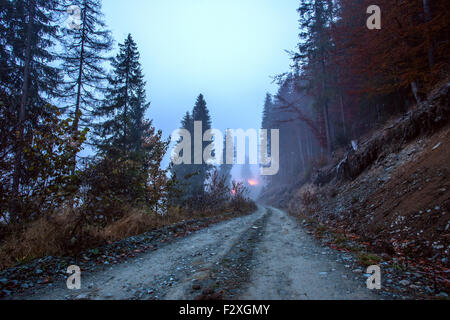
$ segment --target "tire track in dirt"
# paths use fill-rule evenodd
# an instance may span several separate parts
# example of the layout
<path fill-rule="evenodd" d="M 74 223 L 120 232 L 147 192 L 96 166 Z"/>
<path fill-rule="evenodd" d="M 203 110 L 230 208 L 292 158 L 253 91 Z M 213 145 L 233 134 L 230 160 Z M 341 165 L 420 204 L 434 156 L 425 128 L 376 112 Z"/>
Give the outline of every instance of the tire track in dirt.
<path fill-rule="evenodd" d="M 252 276 L 247 287 L 238 298 L 243 299 L 272 300 L 305 300 L 309 299 L 320 300 L 367 300 L 380 299 L 379 295 L 367 289 L 364 277 L 356 275 L 342 265 L 336 258 L 336 252 L 331 249 L 322 247 L 298 225 L 296 221 L 282 210 L 271 208 L 272 212 L 267 223 L 263 238 L 255 250 Z"/>
<path fill-rule="evenodd" d="M 242 289 L 250 280 L 254 265 L 253 265 L 255 249 L 259 244 L 264 235 L 264 231 L 272 211 L 268 209 L 265 214 L 248 227 L 240 236 L 232 246 L 228 252 L 224 254 L 218 262 L 209 270 L 209 277 L 202 281 L 198 281 L 193 285 L 192 289 L 187 292 L 186 297 L 193 297 L 197 300 L 212 300 L 223 299 L 230 300 L 236 297 L 241 293 Z M 203 292 L 196 295 L 196 291 Z"/>

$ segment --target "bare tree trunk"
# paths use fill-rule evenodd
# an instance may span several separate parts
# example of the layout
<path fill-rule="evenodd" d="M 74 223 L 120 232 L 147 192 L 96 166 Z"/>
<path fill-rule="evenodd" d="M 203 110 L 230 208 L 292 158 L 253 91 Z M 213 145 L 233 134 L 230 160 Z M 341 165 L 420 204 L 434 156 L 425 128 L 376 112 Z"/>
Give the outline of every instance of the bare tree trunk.
<path fill-rule="evenodd" d="M 432 40 L 431 37 L 429 29 L 427 28 L 428 29 L 427 34 L 429 45 L 428 52 L 428 56 L 430 70 L 434 65 L 435 64 L 434 59 L 433 38 Z M 425 18 L 425 22 L 428 23 L 432 20 L 431 10 L 430 7 L 429 0 L 423 0 L 424 14 Z"/>
<path fill-rule="evenodd" d="M 333 145 L 329 115 L 328 97 L 326 91 L 326 82 L 325 78 L 327 73 L 325 62 L 325 50 L 322 44 L 323 43 L 322 39 L 324 31 L 319 29 L 318 34 L 319 32 L 320 54 L 321 75 L 322 81 L 322 88 L 321 97 L 323 101 L 323 115 L 325 124 L 325 128 L 327 143 L 327 155 L 328 159 L 331 159 L 333 149 Z M 316 16 L 318 16 L 318 1 L 315 1 L 314 8 Z"/>
<path fill-rule="evenodd" d="M 124 146 L 124 150 L 126 154 L 128 150 L 127 141 L 128 130 L 127 125 L 128 103 L 129 98 L 128 94 L 129 86 L 129 76 L 130 68 L 129 63 L 128 61 L 126 77 L 126 82 L 125 91 L 126 91 L 125 95 L 124 114 L 124 142 L 123 140 Z M 130 53 L 128 53 L 128 57 L 130 57 Z"/>
<path fill-rule="evenodd" d="M 411 84 L 411 88 L 414 96 L 418 105 L 420 105 L 422 103 L 419 95 L 418 90 L 417 84 L 414 80 Z"/>
<path fill-rule="evenodd" d="M 342 94 L 340 94 L 340 98 L 341 112 L 342 121 L 343 129 L 344 136 L 347 137 L 347 131 L 345 117 L 345 108 L 343 100 L 343 98 Z"/>
<path fill-rule="evenodd" d="M 84 65 L 84 57 L 85 51 L 84 47 L 85 47 L 86 24 L 86 20 L 87 12 L 86 3 L 84 3 L 83 14 L 83 23 L 81 39 L 80 61 L 79 68 L 79 73 L 77 81 L 77 93 L 75 110 L 75 114 L 73 126 L 74 132 L 78 131 L 79 124 L 80 120 L 80 111 L 81 97 L 82 77 Z"/>
<path fill-rule="evenodd" d="M 307 141 L 308 149 L 308 156 L 309 160 L 313 159 L 314 157 L 314 151 L 312 137 L 312 133 L 311 135 L 309 132 Z"/>
<path fill-rule="evenodd" d="M 306 137 L 304 133 L 301 141 L 302 145 L 302 165 L 304 169 L 307 165 L 307 150 Z M 303 132 L 305 131 L 304 129 Z"/>
<path fill-rule="evenodd" d="M 328 109 L 328 105 L 327 101 L 324 105 L 323 109 L 324 115 L 325 125 L 327 141 L 327 153 L 328 157 L 332 157 L 331 156 L 333 149 L 331 132 L 331 128 Z"/>
<path fill-rule="evenodd" d="M 32 58 L 31 47 L 31 41 L 36 8 L 35 7 L 35 1 L 31 0 L 29 6 L 29 12 L 25 45 L 25 57 L 23 75 L 22 92 L 19 110 L 17 137 L 17 141 L 15 151 L 15 161 L 13 179 L 13 191 L 15 195 L 15 205 L 18 205 L 17 201 L 18 201 L 20 182 L 21 168 L 22 165 L 24 137 L 24 124 L 26 117 L 26 107 L 28 98 L 29 84 L 30 66 Z"/>
<path fill-rule="evenodd" d="M 81 116 L 80 106 L 81 108 L 81 96 L 82 78 L 84 65 L 84 61 L 86 34 L 86 18 L 87 14 L 86 10 L 87 10 L 86 2 L 84 2 L 83 15 L 83 23 L 81 39 L 80 61 L 79 68 L 79 73 L 77 81 L 77 93 L 75 109 L 75 113 L 73 127 L 73 132 L 75 135 L 78 130 Z M 77 154 L 75 154 L 73 160 L 74 162 L 72 172 L 74 175 L 76 170 L 77 164 Z"/>
<path fill-rule="evenodd" d="M 303 152 L 302 131 L 303 131 L 301 127 L 297 126 L 295 126 L 295 129 L 297 137 L 296 139 L 297 141 L 298 150 L 299 154 L 298 155 L 298 159 L 303 162 L 302 163 L 301 165 L 303 168 L 305 164 L 304 163 Z"/>

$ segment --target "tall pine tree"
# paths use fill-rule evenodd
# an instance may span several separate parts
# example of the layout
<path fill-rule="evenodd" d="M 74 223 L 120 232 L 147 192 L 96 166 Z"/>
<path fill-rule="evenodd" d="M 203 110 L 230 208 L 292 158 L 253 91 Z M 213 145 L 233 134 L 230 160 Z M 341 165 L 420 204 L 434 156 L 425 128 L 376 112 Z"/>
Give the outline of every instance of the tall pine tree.
<path fill-rule="evenodd" d="M 272 102 L 272 97 L 268 92 L 266 95 L 263 110 L 261 129 L 266 129 L 268 133 L 267 138 L 267 146 L 268 154 L 270 154 L 271 144 L 271 129 L 275 128 L 274 109 L 273 100 Z"/>
<path fill-rule="evenodd" d="M 167 142 L 161 141 L 162 131 L 156 131 L 151 122 L 144 119 L 144 115 L 150 104 L 146 100 L 145 82 L 139 60 L 140 56 L 136 44 L 130 34 L 123 43 L 119 45 L 119 52 L 112 62 L 113 70 L 112 74 L 109 78 L 109 84 L 105 100 L 102 106 L 96 109 L 94 114 L 102 120 L 95 125 L 96 137 L 95 141 L 98 149 L 97 163 L 92 174 L 90 183 L 94 194 L 103 194 L 101 208 L 110 207 L 118 208 L 125 200 L 127 204 L 145 203 L 159 209 L 161 198 L 157 194 L 165 174 L 160 168 L 160 164 L 167 149 Z"/>
<path fill-rule="evenodd" d="M 178 165 L 174 165 L 172 168 L 172 175 L 176 177 L 176 179 L 181 186 L 186 184 L 185 181 L 192 172 L 192 168 L 190 164 L 182 164 Z M 181 129 L 187 130 L 191 135 L 192 137 L 193 133 L 194 124 L 192 116 L 189 112 L 187 112 L 181 121 Z M 191 146 L 191 156 L 193 151 L 193 146 Z M 181 138 L 178 142 L 176 143 L 181 143 Z M 180 154 L 181 158 L 184 154 Z"/>
<path fill-rule="evenodd" d="M 101 0 L 70 0 L 69 5 L 76 6 L 80 9 L 80 23 L 76 28 L 72 27 L 68 27 L 63 30 L 63 36 L 64 53 L 62 54 L 63 64 L 63 68 L 67 79 L 64 89 L 64 96 L 69 102 L 68 108 L 71 116 L 74 120 L 73 127 L 77 132 L 79 125 L 89 125 L 89 117 L 96 106 L 100 101 L 99 93 L 103 93 L 105 86 L 106 74 L 102 65 L 106 60 L 105 55 L 111 48 L 112 42 L 110 33 L 106 28 L 101 10 Z"/>
<path fill-rule="evenodd" d="M 204 96 L 201 93 L 198 97 L 195 105 L 192 112 L 193 121 L 195 122 L 198 121 L 202 123 L 202 137 L 207 130 L 211 129 L 211 119 Z M 192 188 L 194 195 L 200 196 L 204 194 L 205 188 L 205 183 L 208 175 L 208 171 L 210 170 L 212 166 L 205 163 L 200 164 L 194 164 L 193 168 L 196 174 L 192 179 Z M 203 142 L 202 146 L 202 150 L 205 150 L 209 142 Z"/>
<path fill-rule="evenodd" d="M 272 126 L 272 119 L 271 115 L 273 111 L 273 107 L 272 96 L 268 93 L 267 92 L 266 96 L 263 109 L 262 124 L 262 129 L 270 129 Z"/>
<path fill-rule="evenodd" d="M 11 19 L 10 15 L 12 14 L 13 6 L 12 2 L 8 0 L 0 0 L 0 89 L 5 95 L 12 82 L 11 74 L 13 65 L 12 58 L 12 53 L 10 49 L 10 43 L 8 40 L 10 23 L 9 19 Z"/>
<path fill-rule="evenodd" d="M 211 129 L 211 118 L 204 97 L 201 93 L 198 97 L 194 107 L 192 113 L 187 112 L 181 122 L 181 128 L 187 130 L 191 136 L 191 164 L 186 164 L 174 165 L 172 169 L 172 174 L 176 177 L 176 181 L 178 182 L 180 194 L 175 202 L 182 205 L 189 201 L 194 201 L 204 196 L 206 181 L 208 177 L 208 173 L 212 166 L 205 163 L 203 163 L 203 156 L 202 159 L 202 164 L 195 164 L 194 149 L 195 145 L 194 140 L 194 124 L 196 120 L 202 123 L 202 137 L 207 130 Z M 207 142 L 202 142 L 202 157 L 203 155 L 203 151 L 209 143 Z"/>
<path fill-rule="evenodd" d="M 193 196 L 192 191 L 190 184 L 194 173 L 192 164 L 184 164 L 172 165 L 171 170 L 172 177 L 175 179 L 177 185 L 175 194 L 171 196 L 173 201 L 176 205 L 182 205 Z M 187 112 L 181 121 L 181 127 L 179 128 L 186 130 L 190 133 L 192 138 L 194 131 L 194 123 L 193 118 L 190 112 Z M 191 163 L 194 149 L 193 145 L 191 145 Z M 178 142 L 176 143 L 181 143 L 181 138 Z M 184 154 L 180 154 L 181 158 Z"/>
<path fill-rule="evenodd" d="M 102 154 L 114 149 L 121 154 L 126 154 L 132 151 L 138 151 L 141 146 L 141 139 L 143 132 L 142 122 L 145 111 L 148 109 L 150 104 L 146 102 L 145 84 L 141 66 L 139 61 L 140 55 L 138 51 L 137 46 L 131 35 L 128 35 L 123 44 L 119 44 L 119 53 L 112 61 L 113 72 L 109 79 L 109 84 L 103 105 L 98 108 L 94 111 L 94 115 L 104 120 L 95 125 L 97 138 L 95 144 Z"/>
<path fill-rule="evenodd" d="M 24 156 L 24 150 L 28 148 L 33 130 L 45 130 L 46 124 L 57 116 L 56 110 L 48 105 L 49 99 L 58 95 L 59 85 L 61 81 L 60 70 L 55 65 L 56 56 L 53 50 L 58 34 L 57 20 L 60 16 L 60 2 L 56 0 L 15 0 L 3 2 L 0 12 L 2 19 L 0 30 L 2 37 L 0 41 L 2 61 L 0 65 L 2 75 L 0 86 L 8 98 L 12 116 L 11 121 L 11 130 L 5 130 L 1 134 L 14 133 L 14 165 L 11 189 L 16 198 L 11 211 L 18 211 L 20 203 L 20 194 L 27 178 L 27 162 Z"/>
<path fill-rule="evenodd" d="M 309 89 L 313 92 L 316 97 L 316 105 L 322 129 L 326 137 L 327 145 L 327 153 L 330 158 L 333 150 L 333 142 L 331 130 L 331 123 L 329 114 L 330 94 L 330 76 L 328 69 L 329 54 L 333 44 L 327 33 L 327 29 L 333 20 L 334 9 L 332 0 L 306 0 L 301 2 L 298 11 L 300 15 L 300 42 L 298 46 L 299 51 L 294 57 L 294 61 L 301 67 L 303 72 L 302 76 L 309 80 Z"/>

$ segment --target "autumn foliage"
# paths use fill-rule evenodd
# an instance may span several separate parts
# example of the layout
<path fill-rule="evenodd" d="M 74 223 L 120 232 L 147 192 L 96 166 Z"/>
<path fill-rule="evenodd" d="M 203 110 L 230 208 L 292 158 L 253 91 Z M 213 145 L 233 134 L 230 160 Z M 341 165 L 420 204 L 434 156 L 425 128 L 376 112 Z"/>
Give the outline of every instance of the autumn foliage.
<path fill-rule="evenodd" d="M 448 80 L 449 66 L 449 43 L 448 0 L 420 0 L 402 1 L 382 0 L 375 2 L 367 0 L 302 0 L 298 5 L 299 27 L 299 40 L 296 48 L 290 52 L 293 63 L 290 70 L 276 77 L 280 88 L 275 95 L 267 95 L 264 107 L 262 128 L 280 128 L 280 171 L 277 176 L 267 178 L 268 186 L 262 198 L 267 197 L 283 189 L 283 185 L 300 184 L 309 181 L 318 168 L 332 165 L 351 150 L 358 147 L 358 141 L 365 135 L 382 127 L 388 120 L 424 103 L 431 90 Z M 380 28 L 369 28 L 373 17 L 380 21 Z M 380 9 L 380 16 L 368 9 L 374 5 Z"/>
<path fill-rule="evenodd" d="M 448 74 L 448 58 L 449 47 L 448 40 L 449 28 L 448 17 L 449 11 L 447 2 L 442 0 L 432 1 L 425 0 L 401 1 L 382 0 L 377 3 L 381 10 L 381 30 L 369 30 L 366 26 L 366 20 L 368 16 L 364 14 L 373 1 L 365 1 L 340 0 L 338 10 L 338 19 L 330 27 L 330 37 L 334 38 L 335 46 L 330 56 L 334 70 L 337 74 L 337 85 L 342 86 L 348 93 L 361 92 L 376 94 L 387 94 L 410 89 L 411 83 L 416 82 L 420 91 L 424 94 L 438 81 Z"/>

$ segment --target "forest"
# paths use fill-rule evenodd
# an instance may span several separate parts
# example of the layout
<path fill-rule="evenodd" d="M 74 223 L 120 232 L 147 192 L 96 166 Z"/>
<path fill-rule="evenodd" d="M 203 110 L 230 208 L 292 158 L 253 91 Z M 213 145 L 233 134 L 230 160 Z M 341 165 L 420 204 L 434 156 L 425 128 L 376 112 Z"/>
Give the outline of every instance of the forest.
<path fill-rule="evenodd" d="M 181 221 L 219 216 L 228 211 L 239 217 L 257 209 L 249 166 L 241 168 L 243 180 L 232 176 L 233 165 L 162 165 L 171 143 L 152 121 L 151 92 L 146 91 L 147 75 L 141 64 L 139 48 L 131 33 L 124 39 L 114 39 L 104 20 L 101 0 L 0 0 L 0 269 L 49 255 L 77 254 L 88 249 Z M 366 0 L 301 0 L 298 6 L 298 46 L 294 49 L 285 48 L 291 59 L 290 69 L 274 77 L 279 92 L 261 97 L 262 129 L 280 129 L 280 169 L 277 175 L 257 178 L 264 182 L 260 199 L 267 200 L 282 190 L 298 188 L 316 179 L 319 172 L 331 168 L 348 152 L 358 150 L 361 138 L 381 128 L 390 120 L 425 102 L 433 89 L 449 81 L 449 5 L 445 0 L 376 1 L 381 10 L 381 28 L 370 30 L 367 26 L 367 8 L 376 3 Z M 180 121 L 180 127 L 194 134 L 194 121 L 203 121 L 203 134 L 212 127 L 212 118 L 206 96 L 198 92 L 198 98 Z M 78 15 L 67 24 L 68 12 Z M 113 41 L 118 40 L 118 50 L 114 50 Z"/>
<path fill-rule="evenodd" d="M 262 128 L 280 128 L 282 144 L 280 148 L 281 169 L 279 175 L 270 178 L 268 189 L 278 188 L 301 181 L 307 182 L 315 170 L 340 158 L 343 153 L 367 133 L 380 128 L 391 118 L 403 113 L 412 106 L 421 103 L 436 84 L 446 81 L 448 74 L 448 9 L 444 1 L 425 1 L 379 1 L 378 5 L 383 8 L 381 18 L 381 30 L 369 30 L 366 26 L 368 15 L 361 15 L 370 5 L 370 1 L 302 1 L 298 11 L 300 18 L 300 40 L 297 51 L 292 51 L 292 70 L 277 77 L 280 87 L 276 95 L 267 95 L 265 99 L 262 124 Z"/>

